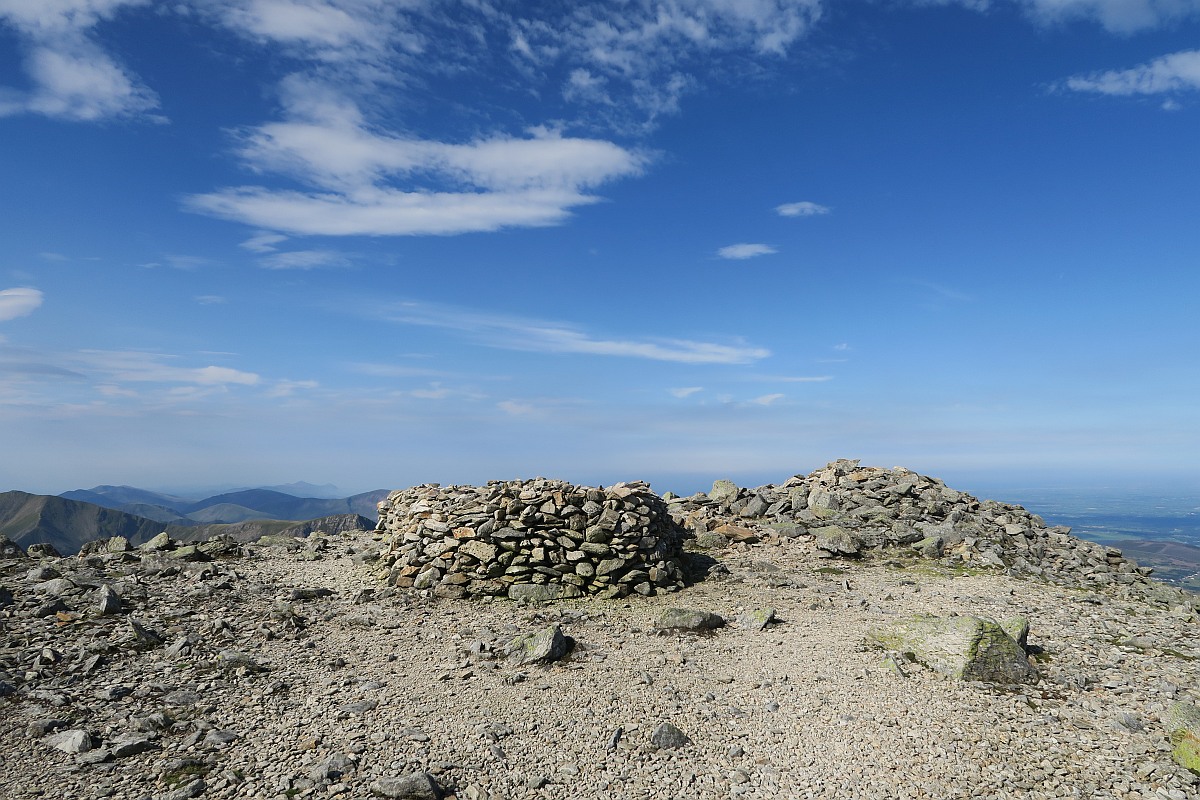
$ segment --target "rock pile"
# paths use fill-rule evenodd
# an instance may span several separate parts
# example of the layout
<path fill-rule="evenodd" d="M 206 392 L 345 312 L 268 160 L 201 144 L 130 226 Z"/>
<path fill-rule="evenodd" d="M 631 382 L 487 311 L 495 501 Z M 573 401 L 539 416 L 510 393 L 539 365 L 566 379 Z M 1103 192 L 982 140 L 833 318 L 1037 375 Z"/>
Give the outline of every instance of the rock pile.
<path fill-rule="evenodd" d="M 1034 576 L 1059 585 L 1122 586 L 1169 604 L 1191 602 L 1194 598 L 1146 578 L 1153 571 L 1123 557 L 1120 550 L 1073 537 L 1067 526 L 1047 526 L 1043 519 L 1018 505 L 980 499 L 946 486 L 942 481 L 902 468 L 861 467 L 858 460 L 837 460 L 809 474 L 794 476 L 782 484 L 745 489 L 726 481 L 716 481 L 712 491 L 685 498 L 670 498 L 669 507 L 673 517 L 691 532 L 700 548 L 720 549 L 734 542 L 791 539 L 805 540 L 823 557 L 858 557 L 872 551 L 890 556 L 909 555 L 938 560 L 943 566 L 1000 569 L 1014 576 Z"/>
<path fill-rule="evenodd" d="M 436 596 L 454 598 L 483 595 L 538 600 L 595 595 L 608 598 L 675 591 L 684 585 L 681 565 L 683 530 L 674 522 L 663 500 L 643 482 L 619 483 L 604 489 L 539 478 L 525 481 L 493 481 L 484 486 L 442 486 L 429 484 L 392 492 L 379 506 L 378 531 L 391 535 L 391 552 L 383 559 L 387 581 L 393 586 L 432 590 Z"/>

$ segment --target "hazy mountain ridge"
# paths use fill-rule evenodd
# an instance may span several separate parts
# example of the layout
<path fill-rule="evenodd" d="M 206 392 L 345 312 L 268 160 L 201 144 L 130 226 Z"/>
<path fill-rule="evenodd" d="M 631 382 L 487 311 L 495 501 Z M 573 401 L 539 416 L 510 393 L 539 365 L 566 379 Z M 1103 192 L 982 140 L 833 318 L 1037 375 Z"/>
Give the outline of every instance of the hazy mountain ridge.
<path fill-rule="evenodd" d="M 166 523 L 183 525 L 196 524 L 238 523 L 258 519 L 302 521 L 346 514 L 357 514 L 373 521 L 378 518 L 377 504 L 387 496 L 389 490 L 380 489 L 341 498 L 303 497 L 280 491 L 281 487 L 246 489 L 223 493 L 197 500 L 126 486 L 103 485 L 87 489 L 75 490 L 61 494 L 62 498 L 89 503 Z M 323 490 L 335 487 L 298 483 L 287 486 Z"/>
<path fill-rule="evenodd" d="M 167 523 L 88 503 L 56 496 L 34 495 L 17 491 L 0 493 L 0 534 L 25 549 L 34 544 L 49 544 L 64 555 L 74 555 L 88 542 L 122 536 L 136 547 L 165 531 L 174 538 L 197 543 L 224 534 L 242 542 L 254 541 L 265 535 L 290 536 L 306 536 L 313 533 L 335 534 L 374 528 L 374 521 L 356 513 L 329 514 L 303 520 L 281 520 L 262 517 L 230 523 L 198 524 L 189 520 L 185 525 Z"/>

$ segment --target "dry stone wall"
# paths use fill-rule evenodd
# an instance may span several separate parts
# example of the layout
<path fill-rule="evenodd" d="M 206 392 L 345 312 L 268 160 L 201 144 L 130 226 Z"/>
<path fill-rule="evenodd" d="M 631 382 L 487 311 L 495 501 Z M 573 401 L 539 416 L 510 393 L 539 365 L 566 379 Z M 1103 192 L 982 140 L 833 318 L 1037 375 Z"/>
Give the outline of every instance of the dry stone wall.
<path fill-rule="evenodd" d="M 395 586 L 432 590 L 435 595 L 454 598 L 483 595 L 538 600 L 596 595 L 616 598 L 633 593 L 651 595 L 683 587 L 681 561 L 684 532 L 673 520 L 663 500 L 643 482 L 618 483 L 607 488 L 578 486 L 561 481 L 538 478 L 524 481 L 493 481 L 484 486 L 442 486 L 430 484 L 394 491 L 379 505 L 378 531 L 388 534 L 392 545 L 383 560 L 387 582 Z"/>

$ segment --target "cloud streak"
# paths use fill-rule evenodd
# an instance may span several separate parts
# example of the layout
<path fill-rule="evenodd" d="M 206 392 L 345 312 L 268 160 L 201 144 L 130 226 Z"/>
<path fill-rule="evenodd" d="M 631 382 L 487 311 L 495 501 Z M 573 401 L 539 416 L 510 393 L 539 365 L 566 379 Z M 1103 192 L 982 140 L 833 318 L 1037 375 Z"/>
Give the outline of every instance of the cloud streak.
<path fill-rule="evenodd" d="M 724 259 L 735 260 L 744 260 L 765 255 L 774 254 L 778 252 L 774 247 L 760 243 L 739 243 L 720 248 L 717 252 L 718 256 Z"/>
<path fill-rule="evenodd" d="M 522 351 L 621 357 L 690 364 L 748 364 L 770 356 L 768 349 L 738 344 L 726 344 L 669 338 L 601 338 L 564 323 L 504 316 L 456 308 L 413 303 L 405 303 L 386 311 L 385 316 L 393 322 L 455 330 L 487 346 Z"/>
<path fill-rule="evenodd" d="M 1072 91 L 1097 93 L 1117 96 L 1148 95 L 1200 90 L 1200 49 L 1173 53 L 1129 69 L 1107 71 L 1072 77 L 1062 83 L 1063 87 Z"/>
<path fill-rule="evenodd" d="M 775 208 L 776 213 L 785 217 L 803 217 L 825 215 L 831 212 L 831 208 L 809 201 L 800 201 L 791 203 L 781 204 Z"/>
<path fill-rule="evenodd" d="M 11 288 L 0 291 L 0 321 L 5 321 L 28 315 L 42 305 L 44 295 L 40 290 L 32 288 Z"/>

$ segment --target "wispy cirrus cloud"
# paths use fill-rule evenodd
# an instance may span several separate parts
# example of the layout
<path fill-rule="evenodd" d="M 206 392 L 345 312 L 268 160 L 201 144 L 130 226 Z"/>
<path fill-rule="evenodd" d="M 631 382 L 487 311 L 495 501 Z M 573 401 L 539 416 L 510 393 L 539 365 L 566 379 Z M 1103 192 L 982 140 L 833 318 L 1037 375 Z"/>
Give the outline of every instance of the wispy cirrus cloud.
<path fill-rule="evenodd" d="M 291 380 L 285 379 L 276 381 L 265 393 L 265 397 L 274 399 L 291 397 L 302 392 L 316 390 L 320 385 L 317 381 L 311 380 Z"/>
<path fill-rule="evenodd" d="M 1016 0 L 1013 4 L 1036 23 L 1043 25 L 1061 24 L 1078 20 L 1095 22 L 1110 32 L 1124 34 L 1166 25 L 1200 14 L 1200 4 L 1195 0 Z M 1004 4 L 1002 0 L 917 0 L 917 5 L 959 5 L 975 11 L 985 12 Z"/>
<path fill-rule="evenodd" d="M 806 34 L 822 15 L 821 0 L 754 0 L 740 3 L 727 0 L 678 0 L 668 3 L 639 0 L 619 5 L 590 2 L 572 4 L 564 14 L 535 17 L 516 15 L 508 18 L 511 51 L 535 70 L 556 67 L 567 75 L 560 92 L 569 101 L 591 105 L 615 124 L 653 125 L 660 116 L 677 113 L 684 95 L 707 82 L 738 72 L 722 61 L 728 57 L 767 60 L 784 56 L 792 45 Z"/>
<path fill-rule="evenodd" d="M 680 399 L 684 399 L 702 391 L 703 391 L 703 387 L 692 386 L 694 387 L 683 387 L 670 389 L 670 394 L 675 397 Z"/>
<path fill-rule="evenodd" d="M 744 260 L 760 256 L 774 254 L 778 252 L 775 248 L 769 245 L 760 243 L 739 243 L 720 248 L 717 252 L 718 257 L 731 260 Z"/>
<path fill-rule="evenodd" d="M 1092 73 L 1068 78 L 1059 87 L 1074 91 L 1120 96 L 1161 94 L 1200 90 L 1200 50 L 1189 50 L 1170 54 L 1133 68 Z"/>
<path fill-rule="evenodd" d="M 254 253 L 271 253 L 277 251 L 277 246 L 283 242 L 289 240 L 287 236 L 266 231 L 260 231 L 250 238 L 240 243 L 239 246 Z"/>
<path fill-rule="evenodd" d="M 125 9 L 146 5 L 146 0 L 0 0 L 0 20 L 20 33 L 25 50 L 23 65 L 32 85 L 28 91 L 0 87 L 0 116 L 30 113 L 74 121 L 94 121 L 114 117 L 144 114 L 158 107 L 158 97 L 97 43 L 91 30 L 101 22 L 111 20 Z"/>
<path fill-rule="evenodd" d="M 185 367 L 170 363 L 178 359 L 174 356 L 144 351 L 124 351 L 82 350 L 70 357 L 79 370 L 101 375 L 114 383 L 129 382 L 146 382 L 202 385 L 206 386 L 237 385 L 253 386 L 260 382 L 261 376 L 257 374 L 222 366 Z"/>
<path fill-rule="evenodd" d="M 739 344 L 729 344 L 669 338 L 600 338 L 567 323 L 500 315 L 459 308 L 416 303 L 402 303 L 385 310 L 382 316 L 394 322 L 455 330 L 486 346 L 523 351 L 622 357 L 691 364 L 747 364 L 769 357 L 768 349 Z"/>
<path fill-rule="evenodd" d="M 828 214 L 832 211 L 829 207 L 809 201 L 801 201 L 782 204 L 775 208 L 776 213 L 785 217 L 804 217 L 824 215 Z"/>
<path fill-rule="evenodd" d="M 44 294 L 38 289 L 25 287 L 0 290 L 0 321 L 5 321 L 29 315 L 43 304 Z"/>
<path fill-rule="evenodd" d="M 786 395 L 782 393 L 773 393 L 769 394 L 766 394 L 753 399 L 749 402 L 756 405 L 767 406 L 771 405 L 784 398 Z"/>
<path fill-rule="evenodd" d="M 1033 19 L 1044 24 L 1057 24 L 1075 20 L 1087 20 L 1096 22 L 1110 32 L 1125 34 L 1158 27 L 1200 14 L 1200 4 L 1194 0 L 1024 0 L 1020 4 Z"/>
<path fill-rule="evenodd" d="M 267 269 L 282 270 L 296 269 L 303 270 L 326 268 L 342 268 L 350 266 L 350 260 L 345 256 L 337 252 L 329 250 L 303 250 L 297 251 L 277 252 L 259 259 L 259 263 Z"/>

